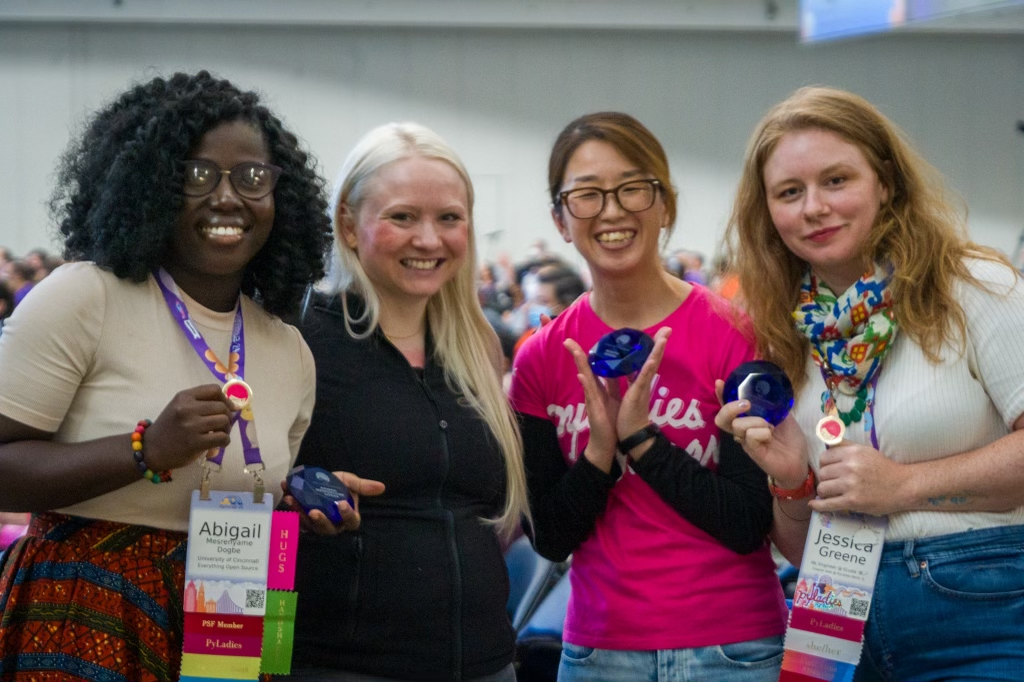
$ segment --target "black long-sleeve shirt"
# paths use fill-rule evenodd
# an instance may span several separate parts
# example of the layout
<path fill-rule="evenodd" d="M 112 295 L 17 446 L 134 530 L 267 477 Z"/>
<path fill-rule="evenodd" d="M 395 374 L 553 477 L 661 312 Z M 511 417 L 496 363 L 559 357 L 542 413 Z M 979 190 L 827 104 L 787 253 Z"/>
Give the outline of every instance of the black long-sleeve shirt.
<path fill-rule="evenodd" d="M 750 553 L 763 546 L 772 520 L 772 503 L 765 475 L 728 433 L 721 433 L 721 449 L 717 472 L 706 468 L 659 433 L 646 453 L 630 466 L 661 498 L 687 520 L 737 553 Z M 603 472 L 582 455 L 570 468 L 565 461 L 557 439 L 555 425 L 549 420 L 520 413 L 519 417 L 524 441 L 526 471 L 533 522 L 534 543 L 539 553 L 552 560 L 561 561 L 574 551 L 592 532 L 607 503 L 609 493 L 621 474 L 617 462 L 610 473 Z"/>
<path fill-rule="evenodd" d="M 582 348 L 592 347 L 609 331 L 583 297 L 534 336 L 517 354 L 510 394 L 521 419 L 536 547 L 548 558 L 561 559 L 572 553 L 573 598 L 564 629 L 568 641 L 578 645 L 634 650 L 700 647 L 781 634 L 787 611 L 766 540 L 773 512 L 766 477 L 733 440 L 713 425 L 718 406 L 713 384 L 751 356 L 750 341 L 737 331 L 731 314 L 704 290 L 695 286 L 683 303 L 660 324 L 673 330 L 657 373 L 652 380 L 648 416 L 664 430 L 627 470 L 606 474 L 587 462 L 585 454 L 592 433 L 585 393 L 576 378 L 577 369 L 563 342 L 573 338 Z M 629 460 L 618 454 L 613 462 L 625 469 Z"/>

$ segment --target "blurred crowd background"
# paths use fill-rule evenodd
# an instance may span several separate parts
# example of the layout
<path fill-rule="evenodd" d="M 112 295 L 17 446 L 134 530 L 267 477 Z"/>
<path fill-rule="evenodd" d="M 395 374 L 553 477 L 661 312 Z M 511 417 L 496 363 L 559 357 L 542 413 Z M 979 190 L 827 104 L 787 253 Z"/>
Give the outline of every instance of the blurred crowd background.
<path fill-rule="evenodd" d="M 0 245 L 0 332 L 2 332 L 2 323 L 31 290 L 33 286 L 48 275 L 64 261 L 60 258 L 50 254 L 45 249 L 37 248 L 32 250 L 20 257 L 14 254 L 6 247 Z"/>
<path fill-rule="evenodd" d="M 525 258 L 515 263 L 506 253 L 481 264 L 478 279 L 478 294 L 485 313 L 501 340 L 507 368 L 509 368 L 517 350 L 542 324 L 545 317 L 553 318 L 568 307 L 581 295 L 590 289 L 591 283 L 589 273 L 549 250 L 544 240 L 536 240 L 530 247 Z M 736 304 L 740 303 L 737 278 L 726 270 L 724 259 L 718 257 L 710 264 L 703 254 L 695 250 L 675 249 L 664 255 L 663 263 L 666 270 L 676 276 L 689 282 L 709 287 L 712 291 Z"/>

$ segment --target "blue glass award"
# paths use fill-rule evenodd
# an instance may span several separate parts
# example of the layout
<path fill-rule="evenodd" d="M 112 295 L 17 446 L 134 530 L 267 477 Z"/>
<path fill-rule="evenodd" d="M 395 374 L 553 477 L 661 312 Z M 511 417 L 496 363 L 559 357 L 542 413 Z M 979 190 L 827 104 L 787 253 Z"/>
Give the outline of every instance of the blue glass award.
<path fill-rule="evenodd" d="M 794 396 L 792 385 L 784 371 L 772 362 L 758 360 L 743 363 L 731 372 L 724 385 L 723 398 L 726 403 L 744 399 L 750 402 L 751 408 L 741 416 L 759 416 L 774 425 L 781 423 L 786 417 L 793 406 Z"/>
<path fill-rule="evenodd" d="M 628 328 L 622 328 L 604 335 L 590 351 L 588 358 L 591 369 L 596 375 L 609 378 L 627 376 L 640 370 L 654 348 L 654 340 L 644 332 Z"/>
<path fill-rule="evenodd" d="M 344 500 L 354 509 L 354 500 L 346 485 L 332 473 L 320 467 L 300 465 L 292 469 L 286 476 L 286 484 L 290 493 L 307 514 L 315 509 L 320 511 L 333 523 L 338 524 L 343 521 L 336 503 Z"/>

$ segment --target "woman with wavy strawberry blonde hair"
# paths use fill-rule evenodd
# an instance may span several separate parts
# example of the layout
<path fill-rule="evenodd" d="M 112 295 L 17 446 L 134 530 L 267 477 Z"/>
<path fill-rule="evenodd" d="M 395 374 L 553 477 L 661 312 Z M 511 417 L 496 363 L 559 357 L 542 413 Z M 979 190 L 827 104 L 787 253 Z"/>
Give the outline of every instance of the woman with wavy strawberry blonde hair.
<path fill-rule="evenodd" d="M 1016 679 L 1024 665 L 1024 419 L 1024 283 L 1004 257 L 967 239 L 965 223 L 948 197 L 938 172 L 921 158 L 895 125 L 862 97 L 836 89 L 803 88 L 768 112 L 751 137 L 729 229 L 733 263 L 740 276 L 760 355 L 783 366 L 798 391 L 791 417 L 773 428 L 757 417 L 739 417 L 748 406 L 730 402 L 717 419 L 775 481 L 774 541 L 792 563 L 800 563 L 811 511 L 850 511 L 888 517 L 888 529 L 857 680 Z M 846 440 L 827 449 L 814 434 L 823 410 L 843 420 Z"/>

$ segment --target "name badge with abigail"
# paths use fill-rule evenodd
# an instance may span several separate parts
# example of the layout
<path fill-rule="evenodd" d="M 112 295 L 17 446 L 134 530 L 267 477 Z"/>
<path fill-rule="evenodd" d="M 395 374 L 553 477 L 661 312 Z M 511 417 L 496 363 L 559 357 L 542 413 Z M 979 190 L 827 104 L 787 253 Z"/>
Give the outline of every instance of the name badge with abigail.
<path fill-rule="evenodd" d="M 214 678 L 236 680 L 257 680 L 260 673 L 271 541 L 272 498 L 265 496 L 262 503 L 255 503 L 250 492 L 229 493 L 222 491 L 212 491 L 210 500 L 201 500 L 200 491 L 194 490 L 192 497 L 184 602 L 185 620 L 181 680 L 193 678 Z"/>

